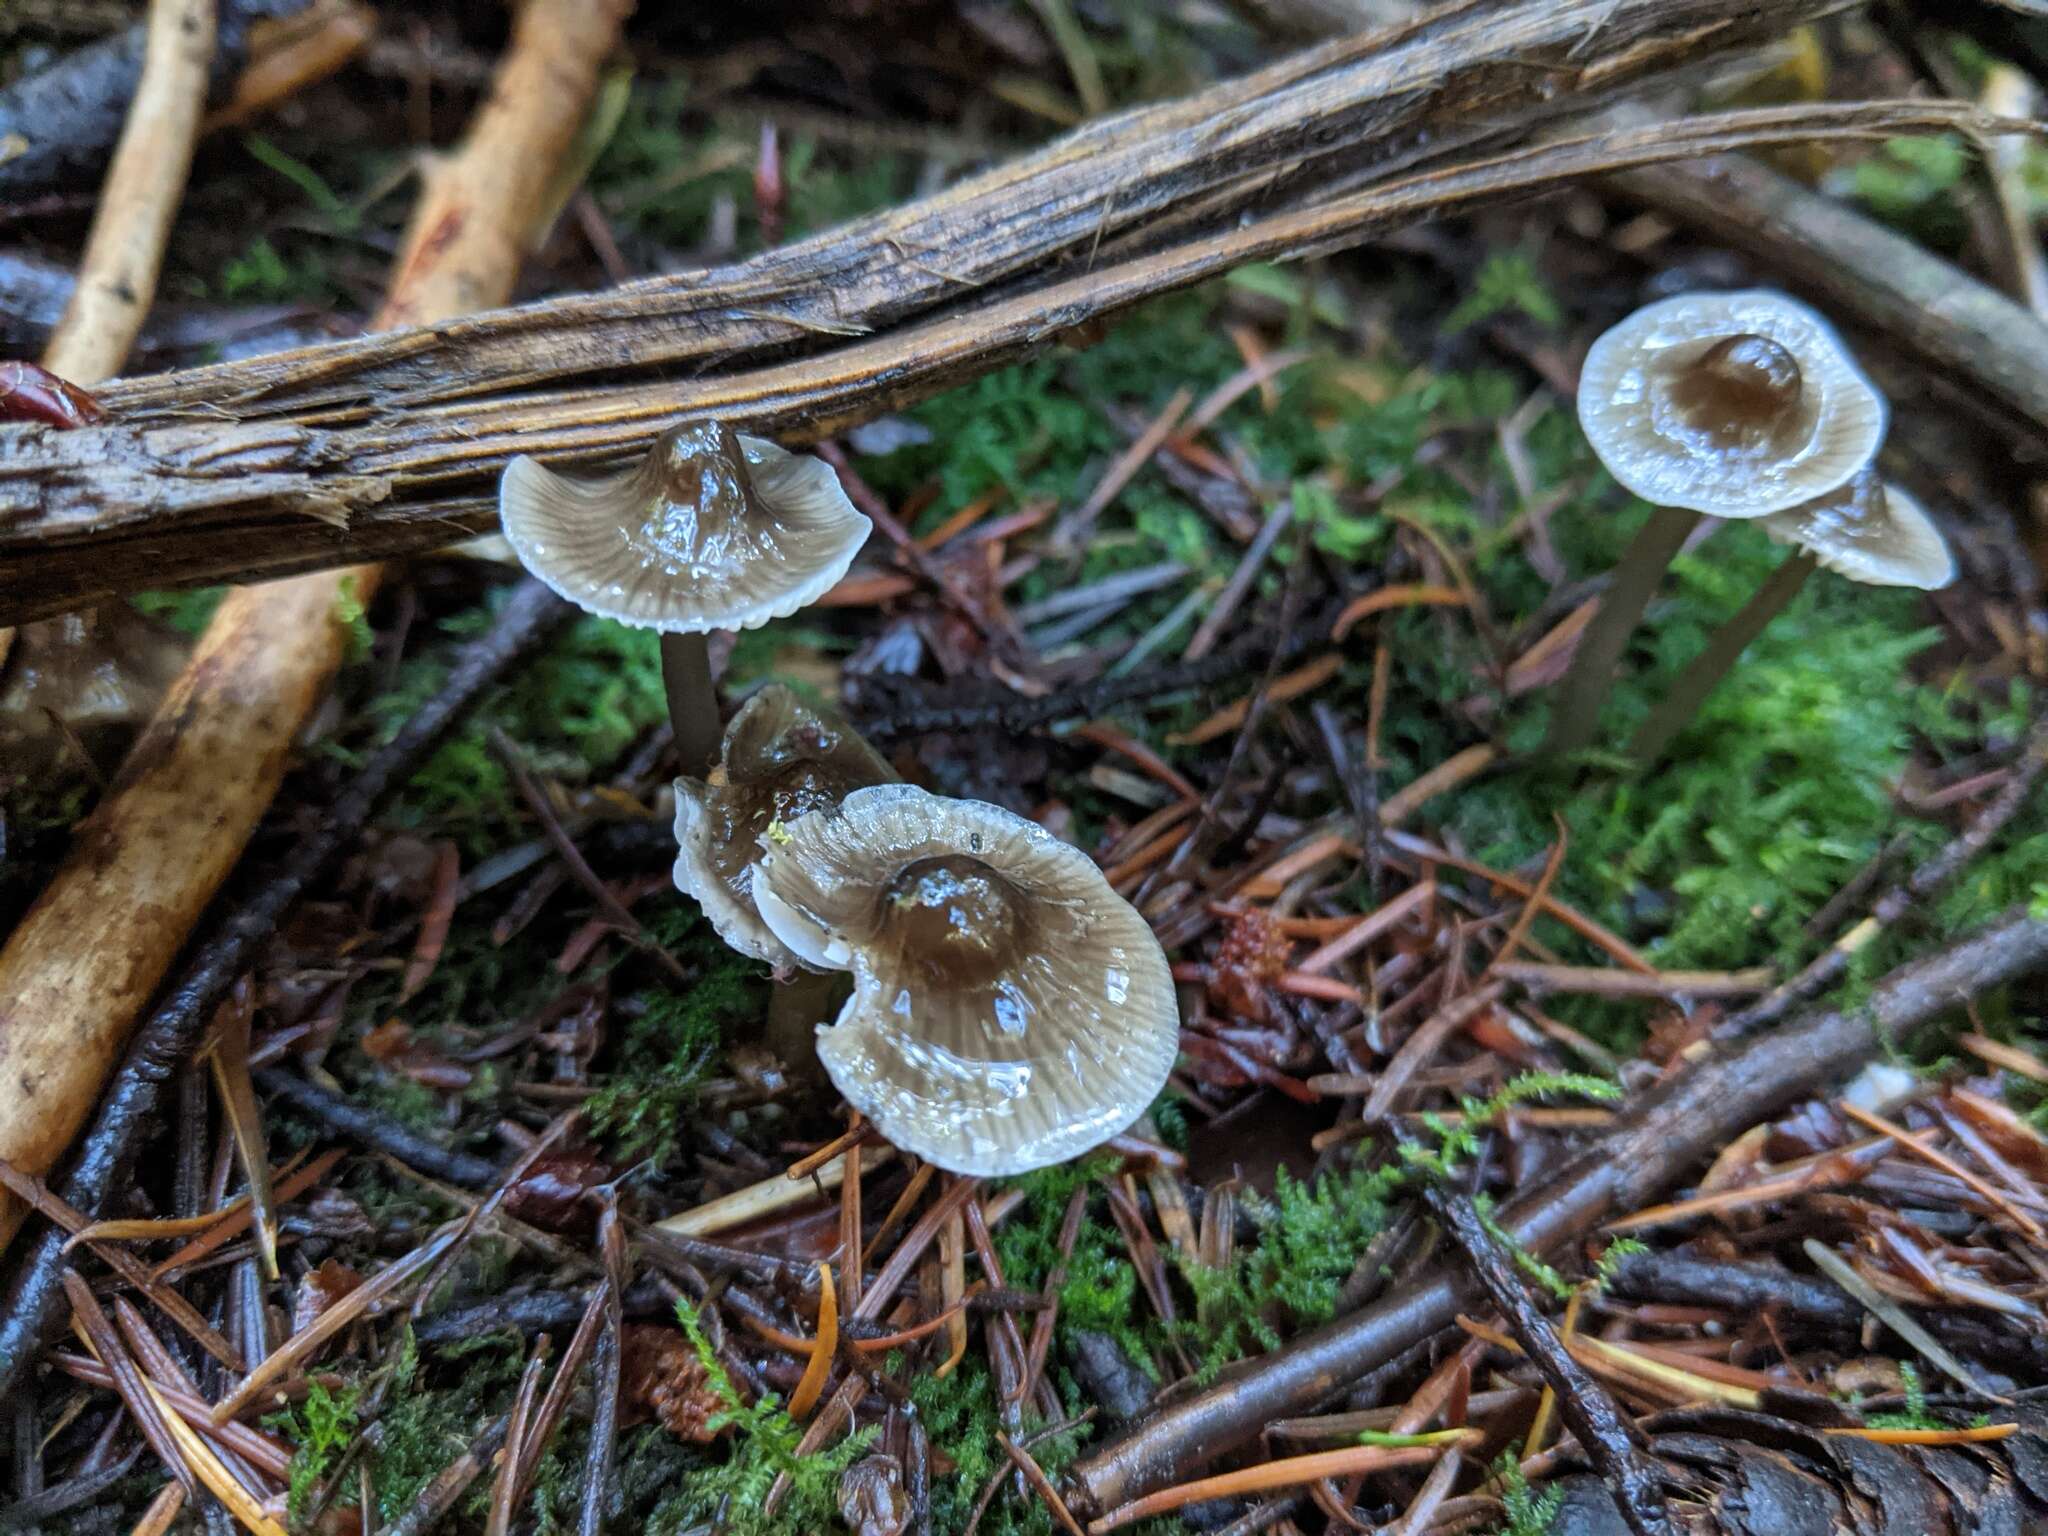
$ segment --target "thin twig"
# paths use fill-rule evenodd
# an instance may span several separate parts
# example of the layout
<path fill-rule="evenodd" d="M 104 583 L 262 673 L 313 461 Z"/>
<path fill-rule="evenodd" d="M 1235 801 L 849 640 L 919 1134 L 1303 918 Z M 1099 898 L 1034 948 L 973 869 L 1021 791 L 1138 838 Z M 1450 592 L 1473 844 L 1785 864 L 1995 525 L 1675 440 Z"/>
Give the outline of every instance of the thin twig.
<path fill-rule="evenodd" d="M 1659 1474 L 1636 1443 L 1633 1430 L 1604 1388 L 1572 1357 L 1516 1272 L 1513 1262 L 1480 1215 L 1471 1197 L 1434 1182 L 1425 1187 L 1425 1198 L 1437 1220 L 1463 1252 L 1483 1288 L 1556 1396 L 1563 1416 L 1614 1495 L 1623 1517 L 1636 1536 L 1669 1536 L 1673 1529 Z"/>

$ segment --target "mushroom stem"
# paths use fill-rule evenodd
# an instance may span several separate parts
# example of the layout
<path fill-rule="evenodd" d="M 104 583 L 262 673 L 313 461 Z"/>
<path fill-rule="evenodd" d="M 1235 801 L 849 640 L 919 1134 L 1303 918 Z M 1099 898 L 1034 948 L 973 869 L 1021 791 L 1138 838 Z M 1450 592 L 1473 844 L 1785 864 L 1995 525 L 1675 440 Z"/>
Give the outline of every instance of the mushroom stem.
<path fill-rule="evenodd" d="M 1641 769 L 1653 767 L 1750 645 L 1779 613 L 1795 598 L 1819 563 L 1813 554 L 1800 549 L 1781 562 L 1740 611 L 1712 636 L 1705 650 L 1688 665 L 1642 725 L 1630 745 L 1629 754 Z"/>
<path fill-rule="evenodd" d="M 706 634 L 699 632 L 664 632 L 659 640 L 663 679 L 677 754 L 684 774 L 702 778 L 718 760 L 721 728 L 717 696 L 710 669 Z"/>
<path fill-rule="evenodd" d="M 767 1012 L 764 1043 L 780 1061 L 793 1081 L 812 1083 L 823 1081 L 824 1073 L 816 1051 L 816 1025 L 835 1017 L 843 976 L 839 973 L 798 970 L 789 980 L 772 988 Z"/>
<path fill-rule="evenodd" d="M 1542 755 L 1555 760 L 1585 749 L 1596 736 L 1599 718 L 1620 656 L 1669 565 L 1699 520 L 1698 512 L 1657 506 L 1616 566 L 1608 588 L 1578 644 L 1569 671 L 1559 687 Z"/>

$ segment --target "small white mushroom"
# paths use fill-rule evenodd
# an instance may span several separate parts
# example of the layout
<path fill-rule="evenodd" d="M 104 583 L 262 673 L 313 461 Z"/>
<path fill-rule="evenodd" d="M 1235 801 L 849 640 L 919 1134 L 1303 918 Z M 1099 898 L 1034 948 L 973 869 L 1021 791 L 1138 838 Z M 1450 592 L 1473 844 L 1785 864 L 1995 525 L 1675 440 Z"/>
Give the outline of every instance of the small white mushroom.
<path fill-rule="evenodd" d="M 1881 481 L 1868 469 L 1831 494 L 1763 520 L 1762 525 L 1771 538 L 1800 547 L 1822 567 L 1863 584 L 1937 590 L 1955 579 L 1955 562 L 1946 541 L 1917 501 L 1897 486 Z"/>
<path fill-rule="evenodd" d="M 1761 525 L 1773 540 L 1798 546 L 1684 669 L 1640 727 L 1628 751 L 1637 762 L 1648 766 L 1661 758 L 1747 648 L 1794 599 L 1814 570 L 1821 565 L 1864 585 L 1937 589 L 1954 579 L 1955 565 L 1945 540 L 1916 501 L 1898 488 L 1881 482 L 1874 468 L 1867 466 L 1842 487 L 1824 497 L 1763 519 Z"/>
<path fill-rule="evenodd" d="M 905 784 L 855 790 L 834 809 L 804 815 L 765 839 L 752 890 L 761 918 L 791 951 L 812 965 L 852 971 L 855 990 L 834 1024 L 818 1030 L 818 1054 L 839 1091 L 896 1145 L 950 1171 L 983 1176 L 1016 1173 L 1074 1158 L 1130 1125 L 1162 1089 L 1178 1049 L 1178 1008 L 1165 956 L 1147 924 L 1107 883 L 1090 858 L 1033 823 L 990 804 L 939 797 Z"/>
<path fill-rule="evenodd" d="M 1835 490 L 1871 461 L 1887 427 L 1887 404 L 1824 319 L 1808 307 L 1778 292 L 1754 290 L 1683 295 L 1645 306 L 1596 339 L 1582 368 L 1578 401 L 1580 420 L 1595 451 L 1617 480 L 1651 504 L 1729 518 L 1752 518 L 1783 511 Z"/>
<path fill-rule="evenodd" d="M 1702 514 L 1745 520 L 1787 512 L 1840 489 L 1873 460 L 1887 425 L 1888 405 L 1824 320 L 1807 306 L 1774 291 L 1685 294 L 1645 306 L 1594 341 L 1581 372 L 1577 407 L 1589 443 L 1617 482 L 1652 504 L 1651 517 L 1623 555 L 1555 698 L 1546 754 L 1559 757 L 1590 745 L 1616 667 L 1661 578 Z"/>
<path fill-rule="evenodd" d="M 561 475 L 522 455 L 507 466 L 501 483 L 500 510 L 504 535 L 528 570 L 578 607 L 632 626 L 671 632 L 750 629 L 788 615 L 819 598 L 843 576 L 871 529 L 870 521 L 852 506 L 831 466 L 711 421 L 684 424 L 662 434 L 639 463 L 619 473 L 593 478 Z"/>
<path fill-rule="evenodd" d="M 675 781 L 676 887 L 697 900 L 723 940 L 734 949 L 787 970 L 797 959 L 763 922 L 752 901 L 753 866 L 764 834 L 809 812 L 834 806 L 849 791 L 896 780 L 887 762 L 835 712 L 810 706 L 781 684 L 769 684 L 747 701 L 727 727 L 718 762 L 706 780 L 688 777 Z"/>
<path fill-rule="evenodd" d="M 719 738 L 717 701 L 705 637 L 710 631 L 753 629 L 816 601 L 844 575 L 872 527 L 852 505 L 831 465 L 737 433 L 723 423 L 699 419 L 670 428 L 631 468 L 597 478 L 559 474 L 522 455 L 507 465 L 500 484 L 500 519 L 504 535 L 527 570 L 565 598 L 593 614 L 661 633 L 661 659 L 678 754 L 686 770 L 703 773 L 715 758 Z"/>

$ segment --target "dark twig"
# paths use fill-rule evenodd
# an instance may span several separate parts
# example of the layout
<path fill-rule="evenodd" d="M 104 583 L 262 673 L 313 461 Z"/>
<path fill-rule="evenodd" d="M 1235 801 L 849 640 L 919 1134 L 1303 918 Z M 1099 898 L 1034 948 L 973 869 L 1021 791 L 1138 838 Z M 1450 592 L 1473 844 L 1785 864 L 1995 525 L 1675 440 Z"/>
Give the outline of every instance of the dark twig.
<path fill-rule="evenodd" d="M 613 1190 L 602 1190 L 598 1238 L 606 1273 L 603 1289 L 604 1320 L 594 1356 L 592 1424 L 578 1527 L 579 1536 L 600 1536 L 610 1495 L 617 1440 L 623 1360 L 623 1292 L 625 1285 L 625 1238 Z"/>
<path fill-rule="evenodd" d="M 1982 992 L 2048 965 L 2048 922 L 2016 909 L 1943 950 L 1885 976 L 1856 1011 L 1818 1013 L 1725 1055 L 1708 1057 L 1654 1090 L 1581 1157 L 1502 1211 L 1499 1223 L 1517 1242 L 1539 1252 L 1584 1231 L 1608 1212 L 1645 1203 L 1740 1132 L 1792 1099 L 1853 1072 L 1891 1041 Z M 1306 1412 L 1361 1375 L 1452 1323 L 1467 1294 L 1458 1276 L 1439 1270 L 1269 1354 L 1232 1379 L 1181 1400 L 1083 1458 L 1072 1470 L 1072 1504 L 1092 1516 L 1187 1477 L 1191 1471 L 1252 1438 L 1272 1420 Z"/>
<path fill-rule="evenodd" d="M 124 1455 L 98 1468 L 51 1487 L 28 1492 L 10 1504 L 0 1505 L 0 1531 L 31 1530 L 56 1516 L 92 1502 L 129 1474 L 142 1452 L 141 1444 L 133 1444 Z"/>
<path fill-rule="evenodd" d="M 1563 1416 L 1614 1495 L 1620 1511 L 1636 1536 L 1670 1536 L 1672 1529 L 1658 1472 L 1637 1444 L 1632 1429 L 1608 1393 L 1570 1353 L 1517 1274 L 1511 1258 L 1485 1222 L 1470 1195 L 1433 1182 L 1425 1190 L 1425 1200 L 1441 1226 L 1464 1253 L 1488 1298 L 1500 1312 L 1541 1376 L 1555 1392 Z"/>
<path fill-rule="evenodd" d="M 332 1131 L 364 1147 L 390 1154 L 423 1173 L 466 1187 L 483 1187 L 500 1177 L 497 1166 L 479 1157 L 445 1148 L 375 1109 L 360 1105 L 305 1078 L 277 1067 L 256 1073 L 256 1082 L 266 1093 L 282 1099 Z"/>
<path fill-rule="evenodd" d="M 382 799 L 414 771 L 450 726 L 502 672 L 568 616 L 572 608 L 537 582 L 526 581 L 513 592 L 492 630 L 464 650 L 442 686 L 371 759 L 284 863 L 262 879 L 194 955 L 154 1013 L 143 1024 L 89 1129 L 62 1192 L 69 1203 L 90 1214 L 100 1211 L 155 1123 L 165 1086 L 193 1051 L 205 1024 L 233 981 L 248 968 L 303 890 L 355 841 Z M 29 1249 L 0 1309 L 0 1399 L 7 1396 L 56 1317 L 63 1233 L 43 1232 Z"/>
<path fill-rule="evenodd" d="M 1328 615 L 1319 615 L 1285 633 L 1262 625 L 1238 644 L 1195 662 L 1176 663 L 1102 679 L 1078 688 L 1062 688 L 1042 698 L 1028 698 L 994 685 L 980 684 L 947 692 L 952 697 L 939 697 L 934 689 L 917 703 L 865 713 L 859 722 L 862 733 L 877 743 L 937 733 L 984 730 L 1020 735 L 1068 719 L 1092 719 L 1136 699 L 1148 699 L 1177 690 L 1209 686 L 1251 671 L 1261 671 L 1275 658 L 1284 663 L 1305 653 L 1328 629 L 1319 619 L 1334 615 L 1334 605 Z"/>
<path fill-rule="evenodd" d="M 1793 1007 L 1821 994 L 1844 974 L 1854 956 L 1915 907 L 1929 900 L 1979 856 L 2023 807 L 2048 768 L 2048 716 L 2034 724 L 2004 786 L 1988 805 L 1956 836 L 1901 883 L 1892 887 L 1873 906 L 1870 913 L 1794 977 L 1750 1007 L 1726 1018 L 1714 1029 L 1717 1037 L 1736 1038 L 1777 1020 Z"/>

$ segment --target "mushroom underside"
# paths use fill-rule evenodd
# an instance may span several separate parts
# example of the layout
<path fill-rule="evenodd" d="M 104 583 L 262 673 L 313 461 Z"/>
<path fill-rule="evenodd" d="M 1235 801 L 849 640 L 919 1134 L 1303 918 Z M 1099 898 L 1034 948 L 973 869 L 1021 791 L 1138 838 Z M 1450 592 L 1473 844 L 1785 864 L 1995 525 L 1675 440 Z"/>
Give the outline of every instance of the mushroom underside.
<path fill-rule="evenodd" d="M 529 570 L 567 599 L 591 612 L 638 627 L 681 632 L 752 629 L 815 602 L 845 574 L 872 526 L 848 501 L 830 464 L 741 435 L 755 497 L 683 499 L 651 460 L 609 476 L 563 476 L 524 456 L 507 465 L 500 492 L 503 532 Z"/>

